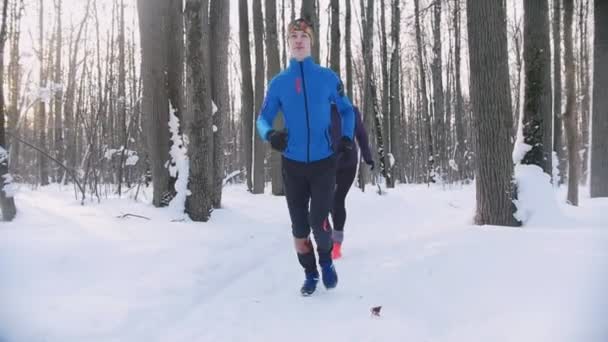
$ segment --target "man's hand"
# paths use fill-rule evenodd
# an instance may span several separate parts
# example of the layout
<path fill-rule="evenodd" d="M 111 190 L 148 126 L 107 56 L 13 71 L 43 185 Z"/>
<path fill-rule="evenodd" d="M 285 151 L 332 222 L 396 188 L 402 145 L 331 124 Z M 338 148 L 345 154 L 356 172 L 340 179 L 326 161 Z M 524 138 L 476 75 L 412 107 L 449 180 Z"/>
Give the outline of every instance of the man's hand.
<path fill-rule="evenodd" d="M 372 170 L 373 171 L 375 167 L 375 164 L 373 160 L 366 160 L 365 162 L 368 166 L 369 164 L 370 170 Z"/>
<path fill-rule="evenodd" d="M 273 149 L 277 151 L 282 152 L 287 148 L 288 134 L 284 131 L 277 131 L 273 129 L 274 130 L 270 130 L 267 136 L 267 140 L 269 140 L 270 144 Z"/>

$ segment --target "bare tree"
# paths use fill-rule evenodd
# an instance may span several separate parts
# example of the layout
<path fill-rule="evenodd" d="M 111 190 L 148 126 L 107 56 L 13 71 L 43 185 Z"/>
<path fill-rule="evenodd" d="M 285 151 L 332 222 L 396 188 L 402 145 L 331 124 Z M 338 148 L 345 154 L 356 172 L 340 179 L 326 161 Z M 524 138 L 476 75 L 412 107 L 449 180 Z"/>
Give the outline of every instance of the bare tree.
<path fill-rule="evenodd" d="M 466 162 L 465 155 L 469 151 L 468 146 L 466 143 L 464 125 L 465 115 L 464 110 L 461 80 L 461 9 L 460 0 L 454 0 L 454 12 L 453 16 L 454 24 L 454 49 L 455 59 L 454 63 L 455 75 L 455 106 L 454 113 L 456 133 L 455 161 L 459 172 L 459 179 L 462 180 L 466 177 L 465 166 L 466 168 Z"/>
<path fill-rule="evenodd" d="M 513 226 L 517 224 L 513 216 L 512 189 L 512 181 L 513 163 L 511 155 L 512 147 L 510 127 L 512 118 L 508 66 L 506 22 L 506 11 L 501 0 L 467 0 L 467 22 L 469 38 L 470 64 L 471 76 L 470 89 L 474 120 L 474 127 L 478 135 L 477 144 L 478 158 L 476 176 L 476 199 L 477 205 L 475 219 L 477 225 L 498 225 Z"/>
<path fill-rule="evenodd" d="M 20 118 L 20 111 L 21 107 L 19 104 L 20 99 L 21 75 L 22 71 L 20 63 L 20 48 L 21 20 L 24 8 L 23 0 L 14 1 L 11 11 L 10 46 L 10 52 L 8 68 L 8 73 L 10 96 L 10 100 L 8 110 L 8 134 L 16 134 L 18 131 L 18 122 Z M 19 150 L 20 143 L 15 139 L 6 139 L 10 144 L 10 159 L 9 166 L 10 172 L 16 172 L 19 168 Z"/>
<path fill-rule="evenodd" d="M 286 39 L 287 41 L 286 32 L 286 25 L 287 25 L 285 17 L 285 0 L 281 0 L 281 17 L 282 23 L 281 21 L 282 43 L 282 57 L 281 55 L 282 61 L 282 67 L 285 68 L 287 63 L 287 48 Z"/>
<path fill-rule="evenodd" d="M 515 140 L 519 127 L 519 123 L 522 113 L 521 107 L 522 101 L 520 91 L 523 78 L 522 76 L 523 62 L 523 21 L 519 15 L 517 15 L 519 6 L 517 2 L 511 2 L 514 20 L 508 29 L 509 37 L 512 41 L 512 51 L 509 52 L 514 56 L 515 67 L 512 71 L 512 90 L 514 118 L 513 123 L 513 130 L 512 134 Z"/>
<path fill-rule="evenodd" d="M 77 81 L 77 76 L 78 70 L 81 65 L 77 59 L 81 46 L 83 34 L 88 18 L 91 0 L 88 0 L 86 5 L 84 18 L 79 24 L 77 28 L 77 33 L 70 43 L 67 82 L 64 95 L 64 107 L 63 111 L 64 117 L 64 123 L 63 127 L 65 148 L 65 158 L 67 166 L 70 170 L 74 170 L 77 164 L 76 160 L 77 156 L 76 150 L 77 144 L 76 133 L 77 129 L 76 120 L 76 116 L 74 110 L 74 105 L 76 93 Z M 99 88 L 100 95 L 101 93 L 101 82 Z M 98 79 L 101 81 L 101 75 Z M 99 100 L 101 102 L 101 95 Z M 99 47 L 97 50 L 100 51 Z"/>
<path fill-rule="evenodd" d="M 444 123 L 445 109 L 444 107 L 445 103 L 443 89 L 443 83 L 442 52 L 441 29 L 441 0 L 436 0 L 433 7 L 434 11 L 433 30 L 433 55 L 431 67 L 431 72 L 433 87 L 433 102 L 435 141 L 436 151 L 435 149 L 436 168 L 439 172 L 439 176 L 442 177 L 445 169 L 447 141 L 446 142 Z"/>
<path fill-rule="evenodd" d="M 330 61 L 330 67 L 339 77 L 340 73 L 340 32 L 340 4 L 339 0 L 331 0 L 330 4 L 331 12 L 331 38 Z"/>
<path fill-rule="evenodd" d="M 39 54 L 40 58 L 39 81 L 39 90 L 41 93 L 46 84 L 45 76 L 44 61 L 44 11 L 43 0 L 40 0 L 39 5 Z M 44 147 L 47 146 L 46 125 L 46 107 L 45 99 L 39 97 L 38 112 L 35 123 L 35 130 L 38 134 L 37 141 L 38 146 Z M 38 172 L 39 180 L 41 185 L 49 185 L 48 174 L 48 170 L 46 158 L 43 153 L 39 152 L 37 156 Z"/>
<path fill-rule="evenodd" d="M 589 146 L 590 132 L 589 128 L 590 112 L 590 69 L 588 45 L 588 24 L 589 0 L 579 0 L 579 35 L 580 39 L 579 52 L 580 98 L 580 106 L 582 142 L 579 144 L 582 150 L 581 157 L 581 171 L 579 181 L 581 184 L 585 184 L 588 178 Z"/>
<path fill-rule="evenodd" d="M 210 13 L 211 43 L 213 54 L 211 54 L 211 69 L 212 97 L 217 107 L 217 111 L 213 116 L 214 135 L 213 152 L 213 187 L 212 204 L 214 208 L 221 208 L 222 184 L 224 176 L 224 150 L 225 146 L 223 142 L 225 117 L 228 117 L 229 101 L 228 76 L 228 46 L 230 35 L 230 22 L 229 18 L 230 12 L 230 2 L 222 0 L 211 0 Z"/>
<path fill-rule="evenodd" d="M 392 50 L 390 61 L 390 85 L 389 89 L 390 97 L 390 151 L 396 161 L 392 168 L 392 173 L 395 180 L 404 181 L 402 170 L 401 152 L 402 140 L 402 129 L 403 125 L 400 119 L 402 115 L 401 111 L 400 80 L 400 62 L 401 58 L 400 51 L 401 47 L 400 42 L 400 24 L 401 18 L 400 5 L 398 0 L 392 0 L 391 8 L 392 8 L 391 30 Z"/>
<path fill-rule="evenodd" d="M 153 204 L 158 207 L 162 205 L 162 197 L 167 193 L 169 184 L 169 173 L 166 165 L 169 158 L 169 131 L 168 127 L 169 115 L 169 108 L 166 65 L 167 54 L 166 50 L 168 46 L 165 33 L 162 25 L 157 24 L 163 20 L 167 8 L 165 0 L 137 0 L 142 53 L 142 67 L 141 71 L 143 82 L 143 112 L 148 117 L 144 118 L 145 131 L 147 132 L 148 154 L 153 184 Z M 194 137 L 191 137 L 191 143 L 195 146 Z M 191 159 L 192 165 L 196 163 Z"/>
<path fill-rule="evenodd" d="M 362 82 L 363 90 L 363 121 L 368 128 L 372 128 L 373 127 L 375 94 L 374 91 L 375 89 L 372 82 L 374 73 L 373 62 L 373 24 L 374 4 L 374 0 L 368 0 L 367 3 L 363 0 L 361 0 L 360 3 L 361 13 L 360 13 L 363 31 L 362 32 L 362 52 L 364 65 L 363 84 Z M 363 187 L 367 174 L 367 173 L 365 168 L 360 168 L 360 182 Z"/>
<path fill-rule="evenodd" d="M 266 32 L 267 62 L 267 79 L 270 80 L 280 72 L 280 65 L 278 45 L 276 11 L 276 0 L 265 0 Z M 272 150 L 270 163 L 271 171 L 272 195 L 284 195 L 284 191 L 282 175 L 282 156 L 280 152 Z M 274 129 L 283 129 L 284 125 L 284 119 L 280 112 L 275 119 L 273 125 Z"/>
<path fill-rule="evenodd" d="M 300 16 L 305 19 L 312 23 L 314 30 L 314 34 L 312 48 L 312 55 L 315 61 L 318 63 L 320 62 L 320 31 L 319 18 L 317 14 L 318 12 L 318 5 L 317 0 L 307 0 L 301 2 L 301 7 Z"/>
<path fill-rule="evenodd" d="M 253 191 L 253 174 L 252 170 L 253 162 L 253 140 L 254 104 L 253 106 L 254 98 L 252 79 L 251 54 L 249 44 L 249 28 L 248 5 L 246 0 L 239 0 L 239 32 L 241 71 L 242 80 L 241 85 L 241 117 L 244 146 L 244 159 L 246 164 L 247 180 L 247 186 L 249 191 Z"/>
<path fill-rule="evenodd" d="M 422 36 L 420 20 L 419 0 L 414 0 L 415 16 L 415 29 L 417 48 L 418 53 L 417 58 L 420 78 L 419 87 L 421 101 L 420 108 L 422 117 L 424 121 L 426 136 L 426 142 L 428 147 L 427 154 L 428 157 L 427 182 L 435 182 L 434 173 L 434 156 L 433 137 L 431 131 L 431 117 L 429 111 L 426 83 L 426 76 L 423 59 L 423 51 Z"/>
<path fill-rule="evenodd" d="M 561 58 L 561 0 L 553 0 L 554 7 L 553 10 L 553 52 L 554 50 L 553 65 L 554 79 L 553 86 L 553 109 L 554 113 L 553 118 L 554 122 L 553 139 L 553 148 L 556 154 L 558 162 L 558 179 L 556 180 L 558 184 L 563 184 L 565 179 L 566 166 L 567 162 L 565 158 L 565 154 L 562 136 L 562 97 Z"/>
<path fill-rule="evenodd" d="M 568 188 L 567 201 L 574 206 L 578 205 L 578 175 L 580 164 L 578 149 L 578 139 L 577 120 L 575 110 L 576 95 L 575 80 L 575 70 L 573 50 L 573 38 L 572 25 L 574 13 L 573 12 L 573 0 L 563 0 L 564 6 L 564 39 L 566 80 L 566 107 L 564 115 L 568 153 Z"/>
<path fill-rule="evenodd" d="M 531 146 L 531 150 L 527 152 L 522 161 L 523 164 L 539 165 L 545 173 L 552 175 L 552 114 L 550 60 L 548 5 L 547 0 L 524 0 L 524 38 L 525 94 L 523 120 L 523 128 L 524 142 Z"/>
<path fill-rule="evenodd" d="M 387 158 L 384 163 L 387 173 L 391 175 L 387 179 L 387 188 L 393 188 L 395 178 L 393 175 L 393 170 L 391 167 L 388 155 L 392 153 L 391 147 L 392 147 L 391 141 L 390 126 L 391 120 L 389 108 L 390 81 L 388 65 L 389 65 L 388 59 L 386 25 L 385 4 L 385 0 L 380 0 L 380 30 L 379 28 L 380 39 L 382 84 L 381 107 L 382 134 L 384 150 L 383 151 Z"/>
<path fill-rule="evenodd" d="M 264 25 L 262 11 L 261 0 L 254 0 L 252 9 L 253 13 L 254 27 L 255 57 L 255 83 L 254 112 L 259 114 L 264 98 L 264 83 L 265 79 L 264 66 L 264 44 L 263 39 Z M 253 142 L 254 146 L 253 175 L 253 189 L 252 193 L 257 194 L 263 194 L 265 182 L 264 175 L 264 159 L 266 147 L 264 143 L 258 134 L 254 134 Z"/>
<path fill-rule="evenodd" d="M 0 208 L 2 212 L 2 219 L 5 221 L 12 221 L 16 215 L 16 208 L 14 199 L 11 193 L 6 191 L 6 186 L 11 184 L 10 174 L 8 172 L 8 155 L 5 130 L 5 117 L 4 88 L 0 86 Z M 0 84 L 4 84 L 4 49 L 7 38 L 7 22 L 8 0 L 4 0 L 2 10 L 2 22 L 0 30 Z"/>
<path fill-rule="evenodd" d="M 345 16 L 345 66 L 347 89 L 347 96 L 352 100 L 354 99 L 353 88 L 352 63 L 353 55 L 352 57 L 351 36 L 351 22 L 352 18 L 351 7 L 351 0 L 346 1 Z"/>
<path fill-rule="evenodd" d="M 61 20 L 62 12 L 62 0 L 57 0 L 55 5 L 56 11 L 55 54 L 54 85 L 53 89 L 55 90 L 54 107 L 54 151 L 57 159 L 61 161 L 64 159 L 63 132 L 62 122 L 63 124 L 62 111 L 62 89 L 56 89 L 62 82 L 62 68 L 61 64 L 62 48 L 62 24 Z M 61 178 L 61 173 L 59 168 L 57 173 L 55 176 L 59 182 Z"/>
<path fill-rule="evenodd" d="M 594 1 L 594 8 L 595 29 L 594 38 L 594 61 L 593 92 L 592 127 L 591 156 L 590 189 L 590 194 L 592 198 L 599 197 L 608 197 L 608 139 L 605 138 L 608 136 L 608 27 L 604 19 L 608 17 L 608 2 L 604 1 Z"/>
<path fill-rule="evenodd" d="M 212 110 L 210 72 L 211 63 L 209 50 L 210 42 L 209 17 L 208 13 L 209 5 L 209 0 L 187 0 L 184 12 L 186 20 L 186 52 L 188 99 L 187 128 L 189 140 L 188 155 L 190 160 L 189 189 L 191 193 L 186 202 L 186 210 L 192 220 L 205 222 L 209 219 L 212 209 L 213 175 L 212 146 L 213 141 L 212 120 Z"/>
<path fill-rule="evenodd" d="M 124 161 L 126 150 L 128 145 L 127 134 L 126 94 L 126 81 L 125 30 L 124 7 L 124 0 L 120 0 L 119 7 L 119 16 L 118 21 L 119 25 L 118 32 L 118 59 L 119 63 L 118 70 L 118 82 L 117 117 L 118 145 L 121 150 L 119 160 L 116 169 L 117 172 L 116 179 L 118 186 L 118 194 L 121 195 L 123 177 Z"/>

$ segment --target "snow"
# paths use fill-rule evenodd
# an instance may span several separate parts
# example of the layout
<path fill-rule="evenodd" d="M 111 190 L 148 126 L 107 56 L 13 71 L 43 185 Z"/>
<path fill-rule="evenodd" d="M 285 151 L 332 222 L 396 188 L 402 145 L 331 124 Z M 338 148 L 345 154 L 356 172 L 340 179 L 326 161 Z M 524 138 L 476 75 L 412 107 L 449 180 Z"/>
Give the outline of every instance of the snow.
<path fill-rule="evenodd" d="M 307 341 L 357 341 L 508 342 L 569 341 L 600 342 L 608 341 L 606 283 L 608 279 L 608 199 L 592 199 L 582 195 L 579 208 L 558 201 L 555 215 L 561 214 L 566 225 L 547 219 L 551 212 L 531 216 L 524 228 L 471 225 L 475 204 L 474 186 L 454 187 L 446 191 L 435 185 L 401 185 L 382 196 L 352 188 L 347 199 L 348 214 L 342 258 L 335 263 L 340 279 L 337 289 L 328 291 L 321 287 L 312 297 L 302 298 L 298 292 L 303 276 L 294 253 L 289 220 L 284 197 L 251 194 L 241 185 L 225 186 L 222 209 L 215 210 L 209 223 L 173 222 L 174 212 L 168 208 L 157 209 L 145 202 L 114 198 L 78 204 L 71 186 L 50 185 L 35 191 L 24 185 L 15 197 L 19 213 L 13 222 L 0 224 L 0 340 L 5 341 Z M 531 183 L 541 176 L 526 167 L 521 174 Z M 379 318 L 370 314 L 371 307 L 382 306 Z M 563 186 L 550 194 L 565 199 Z M 150 219 L 133 217 L 117 218 L 126 214 L 141 215 Z M 523 183 L 523 188 L 534 189 L 531 184 Z"/>
<path fill-rule="evenodd" d="M 38 88 L 37 99 L 39 99 L 48 105 L 51 101 L 53 94 L 53 92 L 52 85 L 50 85 L 46 87 L 42 87 Z"/>
<path fill-rule="evenodd" d="M 559 167 L 559 159 L 557 155 L 556 151 L 552 151 L 552 176 L 553 184 L 557 185 L 559 181 L 560 176 Z"/>
<path fill-rule="evenodd" d="M 123 145 L 119 149 L 106 148 L 104 155 L 104 158 L 108 160 L 112 160 L 113 157 L 117 155 L 120 156 L 124 149 L 124 157 L 125 156 L 126 156 L 125 165 L 127 166 L 131 166 L 136 165 L 139 159 L 138 154 L 137 156 L 137 151 L 126 149 L 125 150 Z"/>
<path fill-rule="evenodd" d="M 126 160 L 125 161 L 125 165 L 128 166 L 132 166 L 136 165 L 139 159 L 135 151 L 128 151 L 134 153 L 129 153 Z"/>
<path fill-rule="evenodd" d="M 189 165 L 189 159 L 187 155 L 187 151 L 181 136 L 179 133 L 179 119 L 175 113 L 174 108 L 170 107 L 169 123 L 172 145 L 171 144 L 170 155 L 172 160 L 175 164 L 175 166 L 170 166 L 170 174 L 177 177 L 175 184 L 176 195 L 169 204 L 169 209 L 173 211 L 177 219 L 183 219 L 188 216 L 184 214 L 186 198 L 190 195 L 190 191 L 188 189 Z"/>
<path fill-rule="evenodd" d="M 396 161 L 393 154 L 392 153 L 388 153 L 389 163 L 389 169 L 392 169 L 395 164 L 395 160 Z"/>
<path fill-rule="evenodd" d="M 452 170 L 457 171 L 459 170 L 458 166 L 455 160 L 454 159 L 450 159 L 449 161 L 449 165 Z"/>
<path fill-rule="evenodd" d="M 0 163 L 3 162 L 7 159 L 8 159 L 9 154 L 7 150 L 4 147 L 0 146 Z"/>
<path fill-rule="evenodd" d="M 514 148 L 512 153 L 513 163 L 516 164 L 520 163 L 523 159 L 526 153 L 532 149 L 532 146 L 523 142 L 523 138 L 518 138 L 515 143 Z"/>
<path fill-rule="evenodd" d="M 121 152 L 123 147 L 122 148 L 122 145 L 120 149 L 116 149 L 108 148 L 106 149 L 104 155 L 104 159 L 111 160 L 115 154 L 119 153 Z"/>
<path fill-rule="evenodd" d="M 550 227 L 557 227 L 570 226 L 572 223 L 562 215 L 558 207 L 550 177 L 539 167 L 535 165 L 522 165 L 520 164 L 515 166 L 515 177 L 518 188 L 518 199 L 514 201 L 517 207 L 516 218 L 525 224 L 538 224 Z"/>
<path fill-rule="evenodd" d="M 3 175 L 4 181 L 4 185 L 3 190 L 7 198 L 14 197 L 14 196 L 18 190 L 18 187 L 14 182 L 12 175 L 10 173 L 6 173 L 8 174 Z"/>

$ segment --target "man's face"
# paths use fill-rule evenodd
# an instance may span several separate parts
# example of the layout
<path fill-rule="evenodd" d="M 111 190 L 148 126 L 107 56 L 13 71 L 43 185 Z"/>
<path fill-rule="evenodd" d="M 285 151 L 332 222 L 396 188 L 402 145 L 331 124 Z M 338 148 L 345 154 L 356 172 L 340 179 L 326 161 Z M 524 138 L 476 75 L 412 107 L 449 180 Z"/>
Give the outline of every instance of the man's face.
<path fill-rule="evenodd" d="M 291 57 L 296 59 L 296 60 L 300 61 L 311 55 L 311 40 L 308 34 L 303 31 L 297 30 L 293 30 L 289 35 L 288 40 L 290 49 Z"/>

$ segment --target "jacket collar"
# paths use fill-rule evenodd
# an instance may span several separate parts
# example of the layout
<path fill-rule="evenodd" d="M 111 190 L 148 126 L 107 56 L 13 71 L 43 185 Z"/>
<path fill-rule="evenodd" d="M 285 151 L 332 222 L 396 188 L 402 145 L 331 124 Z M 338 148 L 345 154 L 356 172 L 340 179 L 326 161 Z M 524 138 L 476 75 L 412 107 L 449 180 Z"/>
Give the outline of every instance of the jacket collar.
<path fill-rule="evenodd" d="M 308 70 L 315 67 L 316 65 L 312 56 L 307 57 L 301 61 L 297 61 L 295 58 L 291 58 L 290 61 L 289 68 L 292 69 L 300 68 L 300 64 L 302 64 L 303 68 L 306 70 Z"/>

